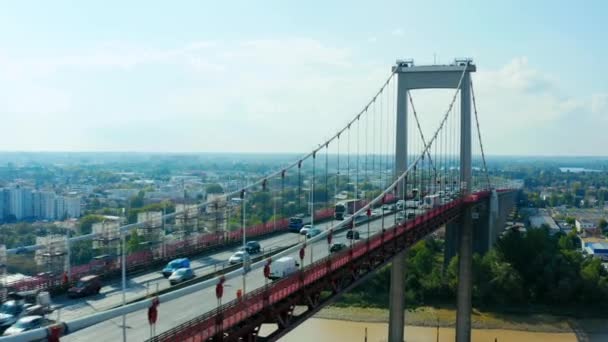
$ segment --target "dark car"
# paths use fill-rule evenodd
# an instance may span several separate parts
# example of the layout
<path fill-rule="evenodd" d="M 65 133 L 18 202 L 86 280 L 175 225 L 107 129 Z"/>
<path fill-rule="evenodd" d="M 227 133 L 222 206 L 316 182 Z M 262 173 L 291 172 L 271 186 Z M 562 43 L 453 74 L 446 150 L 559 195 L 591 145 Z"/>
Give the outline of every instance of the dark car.
<path fill-rule="evenodd" d="M 333 243 L 330 248 L 330 253 L 333 253 L 338 252 L 346 248 L 346 244 L 342 243 Z"/>
<path fill-rule="evenodd" d="M 346 235 L 347 240 L 348 239 L 352 239 L 357 240 L 360 238 L 359 233 L 358 231 L 354 230 L 349 230 Z"/>
<path fill-rule="evenodd" d="M 248 254 L 255 254 L 260 252 L 261 250 L 261 246 L 259 242 L 255 241 L 250 241 L 246 243 L 245 249 Z"/>
<path fill-rule="evenodd" d="M 90 275 L 81 278 L 77 283 L 68 290 L 68 297 L 72 298 L 88 296 L 88 295 L 99 294 L 102 285 L 99 277 L 95 275 Z"/>

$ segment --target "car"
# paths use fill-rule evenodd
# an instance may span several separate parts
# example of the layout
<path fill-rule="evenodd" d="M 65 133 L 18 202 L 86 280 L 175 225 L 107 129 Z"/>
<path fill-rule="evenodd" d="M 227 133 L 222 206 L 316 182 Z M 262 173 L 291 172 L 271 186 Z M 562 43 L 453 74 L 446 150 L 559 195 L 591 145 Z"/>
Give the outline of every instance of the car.
<path fill-rule="evenodd" d="M 348 239 L 352 239 L 357 240 L 360 238 L 359 233 L 358 231 L 354 230 L 351 229 L 350 231 L 349 229 L 346 235 L 347 240 Z"/>
<path fill-rule="evenodd" d="M 32 315 L 30 316 L 26 316 L 19 319 L 16 323 L 11 326 L 4 332 L 3 336 L 16 335 L 25 331 L 36 329 L 44 326 L 48 322 L 42 316 L 36 315 Z"/>
<path fill-rule="evenodd" d="M 374 209 L 371 213 L 371 217 L 375 217 L 382 216 L 382 210 L 378 209 Z"/>
<path fill-rule="evenodd" d="M 300 234 L 302 235 L 306 235 L 308 232 L 312 227 L 311 225 L 304 225 L 300 230 Z"/>
<path fill-rule="evenodd" d="M 311 238 L 320 234 L 321 232 L 321 230 L 317 228 L 310 228 L 306 234 L 307 239 L 308 238 Z"/>
<path fill-rule="evenodd" d="M 397 221 L 401 221 L 405 219 L 405 213 L 402 211 L 398 211 L 396 215 L 396 219 Z"/>
<path fill-rule="evenodd" d="M 245 251 L 240 250 L 242 251 L 238 251 L 231 256 L 228 261 L 231 265 L 241 263 L 245 260 L 249 258 L 249 254 Z"/>
<path fill-rule="evenodd" d="M 171 276 L 175 270 L 182 268 L 189 268 L 190 266 L 190 262 L 188 258 L 180 258 L 170 261 L 162 271 L 163 277 L 167 278 Z"/>
<path fill-rule="evenodd" d="M 81 278 L 76 284 L 68 289 L 68 297 L 73 298 L 82 297 L 95 294 L 99 294 L 100 290 L 102 286 L 99 276 L 94 275 L 90 275 Z"/>
<path fill-rule="evenodd" d="M 404 200 L 398 200 L 396 204 L 396 208 L 397 210 L 401 210 L 405 208 L 406 205 L 406 201 Z"/>
<path fill-rule="evenodd" d="M 334 253 L 343 250 L 345 247 L 346 249 L 346 244 L 342 243 L 333 243 L 330 247 L 330 253 Z"/>
<path fill-rule="evenodd" d="M 245 250 L 247 253 L 252 254 L 260 253 L 261 251 L 261 246 L 259 242 L 255 241 L 250 241 L 246 243 Z"/>
<path fill-rule="evenodd" d="M 174 271 L 172 275 L 168 278 L 171 285 L 175 285 L 180 283 L 194 278 L 194 273 L 191 268 L 181 268 L 175 271 Z"/>
<path fill-rule="evenodd" d="M 368 220 L 367 214 L 365 213 L 360 213 L 354 217 L 354 221 L 357 223 L 359 223 L 364 222 Z"/>

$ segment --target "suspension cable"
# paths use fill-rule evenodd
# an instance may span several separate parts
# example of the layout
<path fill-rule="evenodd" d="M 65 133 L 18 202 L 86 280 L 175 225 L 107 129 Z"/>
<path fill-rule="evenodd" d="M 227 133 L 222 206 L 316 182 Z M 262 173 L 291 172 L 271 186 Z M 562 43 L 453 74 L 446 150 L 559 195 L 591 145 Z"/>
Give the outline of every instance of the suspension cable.
<path fill-rule="evenodd" d="M 421 139 L 423 144 L 426 145 L 426 143 L 425 139 L 419 120 L 417 112 L 414 105 L 412 95 L 411 97 L 411 92 L 408 91 L 408 96 L 410 104 L 412 108 L 413 113 L 417 126 Z M 435 174 L 437 171 L 432 160 L 431 156 L 429 151 L 427 151 L 428 157 L 431 162 L 433 166 Z"/>
<path fill-rule="evenodd" d="M 490 181 L 484 150 L 481 134 L 476 103 L 472 79 L 470 82 L 470 86 L 473 103 L 475 118 L 478 136 L 481 152 L 482 160 L 484 171 L 488 185 L 488 189 L 492 189 L 492 185 Z"/>

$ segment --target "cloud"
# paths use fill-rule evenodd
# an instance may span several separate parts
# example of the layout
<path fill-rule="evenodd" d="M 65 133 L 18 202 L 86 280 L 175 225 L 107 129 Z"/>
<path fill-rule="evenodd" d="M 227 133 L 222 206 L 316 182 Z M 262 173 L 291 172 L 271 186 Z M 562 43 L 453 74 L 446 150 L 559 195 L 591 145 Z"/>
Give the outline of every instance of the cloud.
<path fill-rule="evenodd" d="M 608 139 L 601 128 L 606 122 L 605 118 L 600 118 L 598 114 L 605 113 L 608 106 L 608 94 L 602 93 L 578 96 L 568 89 L 563 88 L 561 80 L 557 76 L 546 73 L 530 65 L 526 57 L 515 58 L 499 69 L 485 71 L 481 69 L 474 77 L 474 82 L 484 138 L 487 142 L 487 149 L 490 153 L 511 154 L 606 154 L 603 150 L 587 144 L 572 143 L 579 141 L 589 141 L 590 136 L 596 137 L 602 145 L 608 144 Z"/>
<path fill-rule="evenodd" d="M 51 119 L 62 125 L 52 125 L 52 134 L 43 134 L 43 130 L 35 129 L 37 139 L 27 138 L 25 121 L 14 120 L 15 130 L 4 137 L 8 143 L 3 145 L 3 149 L 64 149 L 70 145 L 75 150 L 90 149 L 101 150 L 238 151 L 302 151 L 316 145 L 322 137 L 332 134 L 355 114 L 387 75 L 386 67 L 359 69 L 350 49 L 326 45 L 321 41 L 305 38 L 218 42 L 195 42 L 168 49 L 143 47 L 112 43 L 60 56 L 41 56 L 35 59 L 6 61 L 14 71 L 13 78 L 15 96 L 10 99 L 0 97 L 0 105 L 5 113 L 20 113 L 21 118 L 41 117 L 35 124 L 43 128 Z"/>
<path fill-rule="evenodd" d="M 14 127 L 3 135 L 3 149 L 14 150 L 60 149 L 67 150 L 209 151 L 282 152 L 306 151 L 342 127 L 368 101 L 388 75 L 386 65 L 365 63 L 350 49 L 307 38 L 285 38 L 236 41 L 195 41 L 169 48 L 136 46 L 115 42 L 61 55 L 49 55 L 26 59 L 12 59 L 0 55 L 0 107 L 6 115 L 3 125 Z M 488 154 L 533 154 L 588 153 L 589 146 L 571 142 L 590 140 L 601 146 L 608 145 L 608 136 L 603 131 L 608 110 L 608 93 L 600 91 L 587 95 L 576 96 L 562 85 L 560 78 L 543 71 L 523 57 L 518 57 L 493 70 L 481 69 L 473 77 L 484 142 Z M 425 133 L 434 130 L 439 117 L 446 110 L 452 91 L 414 91 L 414 99 Z"/>

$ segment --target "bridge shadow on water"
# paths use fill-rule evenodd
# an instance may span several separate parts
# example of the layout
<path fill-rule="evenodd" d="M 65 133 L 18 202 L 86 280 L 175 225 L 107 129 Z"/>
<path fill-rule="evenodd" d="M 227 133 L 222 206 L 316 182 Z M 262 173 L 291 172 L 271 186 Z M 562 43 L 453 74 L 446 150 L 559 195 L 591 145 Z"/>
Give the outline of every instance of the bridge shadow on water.
<path fill-rule="evenodd" d="M 576 320 L 574 319 L 569 321 L 569 324 L 578 341 L 583 342 L 603 342 L 608 341 L 608 320 L 593 319 L 581 320 Z"/>

